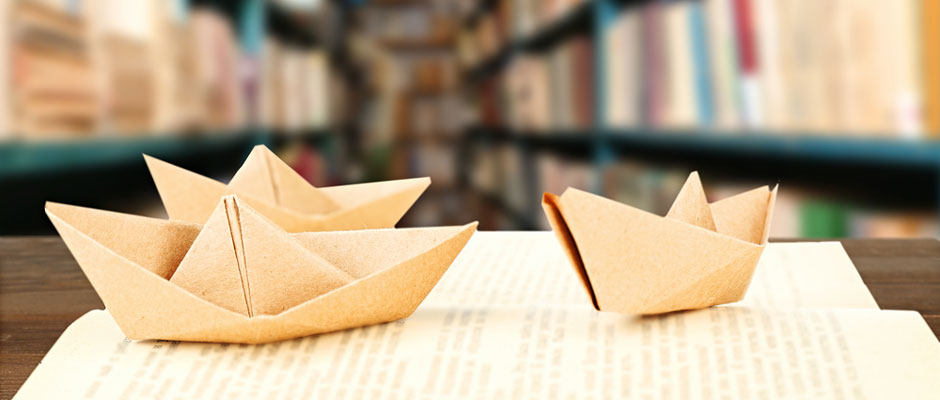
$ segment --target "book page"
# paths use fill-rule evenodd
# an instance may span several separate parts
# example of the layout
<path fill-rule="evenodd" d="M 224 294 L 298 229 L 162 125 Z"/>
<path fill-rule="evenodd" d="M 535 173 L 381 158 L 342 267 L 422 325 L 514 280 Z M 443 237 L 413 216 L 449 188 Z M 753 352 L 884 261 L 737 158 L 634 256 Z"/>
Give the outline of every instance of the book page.
<path fill-rule="evenodd" d="M 106 311 L 91 311 L 70 326 L 18 394 L 16 398 L 234 398 L 428 399 L 462 397 L 495 399 L 534 398 L 726 398 L 929 398 L 940 392 L 940 344 L 917 312 L 852 309 L 764 309 L 740 307 L 720 307 L 655 317 L 636 317 L 570 307 L 421 307 L 412 317 L 396 322 L 262 345 L 238 345 L 126 340 Z"/>
<path fill-rule="evenodd" d="M 741 303 L 692 312 L 680 312 L 652 318 L 596 312 L 550 233 L 477 233 L 439 284 L 411 317 L 390 323 L 258 346 L 127 340 L 106 311 L 91 311 L 70 326 L 20 391 L 21 399 L 68 394 L 88 397 L 163 398 L 219 397 L 232 398 L 434 398 L 462 396 L 489 398 L 547 397 L 614 398 L 631 396 L 682 397 L 689 393 L 712 397 L 802 396 L 817 397 L 882 397 L 892 384 L 910 390 L 914 396 L 935 388 L 940 345 L 917 312 L 880 312 L 839 243 L 769 245 L 759 265 L 749 293 Z M 860 309 L 829 309 L 825 307 L 855 307 Z"/>
<path fill-rule="evenodd" d="M 434 305 L 539 305 L 592 307 L 589 297 L 581 285 L 571 265 L 551 232 L 477 232 L 423 304 Z M 767 246 L 757 267 L 747 294 L 740 304 L 768 307 L 879 308 L 839 242 L 811 242 L 806 243 L 772 243 Z"/>

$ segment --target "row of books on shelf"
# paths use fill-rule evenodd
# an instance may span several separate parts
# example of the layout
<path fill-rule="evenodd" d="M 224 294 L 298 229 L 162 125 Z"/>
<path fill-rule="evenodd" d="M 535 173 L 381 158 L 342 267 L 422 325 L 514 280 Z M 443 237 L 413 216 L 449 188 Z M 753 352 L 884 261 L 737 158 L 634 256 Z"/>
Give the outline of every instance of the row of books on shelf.
<path fill-rule="evenodd" d="M 418 96 L 409 102 L 411 114 L 409 118 L 411 137 L 422 138 L 434 137 L 453 138 L 458 136 L 462 127 L 463 104 L 460 99 L 455 96 L 437 96 L 429 98 Z"/>
<path fill-rule="evenodd" d="M 778 1 L 764 0 L 706 0 L 702 1 L 652 2 L 624 10 L 603 33 L 602 50 L 605 124 L 609 126 L 648 126 L 672 128 L 702 127 L 723 130 L 749 129 L 786 132 L 835 132 L 915 137 L 940 134 L 940 38 L 936 27 L 940 22 L 940 4 L 932 0 L 819 2 L 811 0 Z"/>
<path fill-rule="evenodd" d="M 541 193 L 548 192 L 559 194 L 570 187 L 593 191 L 603 188 L 602 196 L 660 215 L 665 215 L 688 175 L 688 170 L 663 168 L 642 163 L 627 161 L 615 163 L 599 174 L 595 166 L 586 161 L 569 159 L 548 153 L 539 154 L 534 161 L 534 185 L 525 185 L 528 180 L 518 151 L 510 146 L 500 146 L 475 152 L 475 160 L 470 173 L 470 184 L 479 195 L 495 196 L 510 222 L 520 217 L 532 218 L 531 224 L 540 229 L 551 229 L 540 213 L 530 213 L 532 209 L 540 210 Z M 794 187 L 787 187 L 778 194 L 775 206 L 775 216 L 771 236 L 779 238 L 895 237 L 935 237 L 940 233 L 935 212 L 875 210 Z M 706 187 L 709 200 L 714 201 L 767 183 L 768 182 L 732 183 L 710 182 Z"/>
<path fill-rule="evenodd" d="M 0 3 L 0 102 L 0 137 L 29 138 L 61 138 L 158 134 L 173 134 L 186 131 L 231 131 L 250 125 L 291 128 L 325 125 L 329 118 L 330 74 L 323 52 L 288 48 L 270 40 L 261 55 L 241 51 L 230 19 L 208 9 L 187 9 L 182 2 L 155 0 L 128 1 L 118 0 L 87 0 L 77 3 L 61 0 L 20 0 Z"/>
<path fill-rule="evenodd" d="M 483 144 L 474 144 L 470 152 L 471 158 L 468 165 L 463 166 L 468 169 L 467 173 L 470 187 L 483 194 L 499 199 L 503 206 L 517 214 L 524 214 L 523 210 L 527 210 L 531 207 L 540 207 L 538 202 L 540 198 L 531 197 L 530 189 L 532 181 L 527 174 L 526 161 L 518 150 L 511 146 L 494 146 Z"/>
<path fill-rule="evenodd" d="M 594 74 L 594 48 L 588 36 L 579 35 L 573 37 L 542 55 L 522 55 L 513 60 L 501 78 L 487 81 L 486 91 L 481 94 L 479 100 L 486 103 L 481 111 L 481 124 L 486 125 L 504 124 L 511 128 L 528 132 L 544 132 L 552 130 L 583 130 L 592 126 L 595 118 L 595 88 L 591 78 Z M 506 107 L 492 108 L 502 103 Z"/>
<path fill-rule="evenodd" d="M 458 38 L 458 53 L 462 65 L 467 68 L 475 66 L 496 55 L 512 43 L 528 38 L 540 30 L 558 22 L 578 7 L 585 5 L 591 0 L 497 0 L 493 8 L 482 13 L 471 25 L 460 31 Z M 471 7 L 466 7 L 468 13 L 475 11 Z"/>
<path fill-rule="evenodd" d="M 384 43 L 394 47 L 409 47 L 418 49 L 437 47 L 446 48 L 452 43 L 455 35 L 455 16 L 458 11 L 456 3 L 451 0 L 429 0 L 410 4 L 402 4 L 395 7 L 381 7 L 382 2 L 375 2 L 378 7 L 368 8 L 362 11 L 362 25 L 370 36 L 383 38 Z"/>
<path fill-rule="evenodd" d="M 400 157 L 396 161 L 405 164 L 402 168 L 394 168 L 403 173 L 395 178 L 402 178 L 424 176 L 430 177 L 435 187 L 444 188 L 451 188 L 456 185 L 457 169 L 456 153 L 451 146 L 434 143 L 411 143 L 403 145 L 398 145 L 396 151 Z"/>
<path fill-rule="evenodd" d="M 388 81 L 383 83 L 402 91 L 425 95 L 440 94 L 452 90 L 458 86 L 458 77 L 457 68 L 452 55 L 444 53 L 416 54 L 410 53 L 406 55 L 399 55 L 395 57 L 384 57 L 380 58 L 381 65 L 376 66 L 383 81 Z"/>
<path fill-rule="evenodd" d="M 574 33 L 549 51 L 512 57 L 508 66 L 479 87 L 476 105 L 479 122 L 485 125 L 500 125 L 526 131 L 552 131 L 600 126 L 611 128 L 696 129 L 729 132 L 742 131 L 931 137 L 940 136 L 940 30 L 940 3 L 930 0 L 916 0 L 889 2 L 861 1 L 822 2 L 807 0 L 780 2 L 765 0 L 707 0 L 699 1 L 653 1 L 627 4 L 599 34 Z"/>
<path fill-rule="evenodd" d="M 273 127 L 288 132 L 299 132 L 305 128 L 321 128 L 329 126 L 332 120 L 345 113 L 347 91 L 343 80 L 338 76 L 339 72 L 331 68 L 327 55 L 323 50 L 310 50 L 291 48 L 269 39 L 266 43 L 263 55 L 258 62 L 261 66 L 260 89 L 255 100 L 260 103 L 257 121 L 263 126 Z"/>

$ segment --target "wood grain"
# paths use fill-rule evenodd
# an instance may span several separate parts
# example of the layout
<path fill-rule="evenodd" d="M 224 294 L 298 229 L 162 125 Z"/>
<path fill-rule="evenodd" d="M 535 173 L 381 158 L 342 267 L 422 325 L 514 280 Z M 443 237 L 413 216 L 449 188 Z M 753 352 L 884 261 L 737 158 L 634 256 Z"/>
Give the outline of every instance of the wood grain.
<path fill-rule="evenodd" d="M 89 310 L 104 308 L 102 303 L 59 237 L 0 237 L 0 360 L 2 364 L 0 375 L 0 399 L 11 398 L 62 332 L 73 321 Z M 940 241 L 932 239 L 860 239 L 841 241 L 881 309 L 919 310 L 935 334 L 940 338 Z"/>

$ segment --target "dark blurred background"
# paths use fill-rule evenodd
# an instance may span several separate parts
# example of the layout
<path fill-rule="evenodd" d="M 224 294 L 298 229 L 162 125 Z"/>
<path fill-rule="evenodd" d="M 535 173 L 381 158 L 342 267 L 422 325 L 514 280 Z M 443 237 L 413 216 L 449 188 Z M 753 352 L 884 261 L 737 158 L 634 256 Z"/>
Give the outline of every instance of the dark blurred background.
<path fill-rule="evenodd" d="M 571 185 L 657 213 L 664 213 L 690 170 L 700 170 L 711 201 L 765 183 L 781 185 L 772 237 L 937 237 L 940 185 L 940 0 L 711 0 L 689 1 L 570 0 L 188 0 L 1 0 L 0 13 L 0 234 L 53 234 L 42 208 L 47 200 L 154 216 L 165 216 L 140 153 L 146 153 L 221 180 L 229 179 L 254 144 L 266 144 L 316 186 L 430 175 L 433 183 L 400 226 L 457 224 L 480 219 L 482 229 L 547 229 L 539 204 L 542 191 L 559 193 Z"/>

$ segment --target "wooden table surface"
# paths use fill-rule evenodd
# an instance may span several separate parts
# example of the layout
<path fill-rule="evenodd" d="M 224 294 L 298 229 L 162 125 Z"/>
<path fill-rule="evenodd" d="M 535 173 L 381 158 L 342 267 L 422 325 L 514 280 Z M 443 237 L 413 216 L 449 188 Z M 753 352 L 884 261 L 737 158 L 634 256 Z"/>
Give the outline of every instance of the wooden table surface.
<path fill-rule="evenodd" d="M 0 381 L 0 398 L 4 399 L 12 397 L 58 337 L 70 323 L 89 310 L 100 309 L 104 306 L 59 237 L 0 237 L 0 359 L 2 366 Z M 932 239 L 888 240 L 865 239 L 861 240 L 844 240 L 843 245 L 881 308 L 888 309 L 916 310 L 921 313 L 935 334 L 940 336 L 940 241 Z"/>

